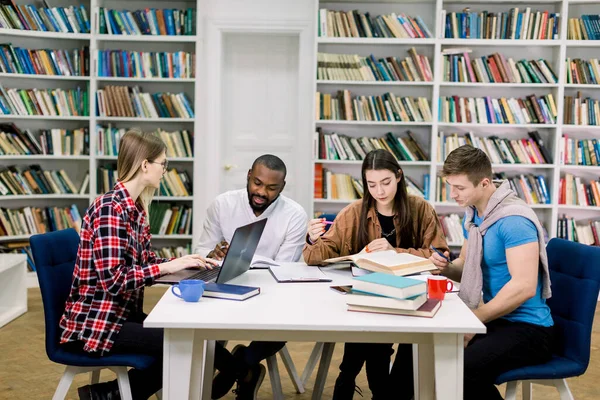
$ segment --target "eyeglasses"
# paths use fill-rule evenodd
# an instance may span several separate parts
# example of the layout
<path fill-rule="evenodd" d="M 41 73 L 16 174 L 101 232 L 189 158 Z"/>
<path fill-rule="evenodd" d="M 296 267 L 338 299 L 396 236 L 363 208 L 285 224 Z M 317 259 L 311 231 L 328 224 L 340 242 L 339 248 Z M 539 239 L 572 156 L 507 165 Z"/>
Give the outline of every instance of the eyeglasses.
<path fill-rule="evenodd" d="M 168 167 L 168 160 L 165 159 L 163 162 L 149 161 L 148 162 L 152 164 L 157 164 L 162 165 L 163 169 L 163 171 L 166 171 Z"/>

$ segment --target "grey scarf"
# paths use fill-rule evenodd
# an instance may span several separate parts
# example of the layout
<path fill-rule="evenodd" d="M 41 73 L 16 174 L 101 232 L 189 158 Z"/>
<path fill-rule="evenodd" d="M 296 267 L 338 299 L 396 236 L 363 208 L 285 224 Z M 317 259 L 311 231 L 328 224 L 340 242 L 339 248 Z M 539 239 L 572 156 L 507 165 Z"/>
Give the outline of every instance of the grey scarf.
<path fill-rule="evenodd" d="M 511 189 L 508 181 L 504 181 L 491 197 L 483 214 L 483 220 L 479 228 L 472 222 L 474 214 L 474 207 L 467 207 L 465 215 L 465 227 L 468 232 L 468 242 L 466 258 L 462 274 L 459 296 L 471 309 L 477 308 L 481 299 L 483 281 L 481 268 L 483 248 L 483 237 L 491 226 L 499 220 L 508 216 L 522 216 L 533 222 L 537 229 L 540 253 L 539 257 L 542 268 L 542 274 L 543 284 L 542 297 L 546 299 L 551 297 L 551 292 L 546 249 L 543 230 L 535 212 Z"/>

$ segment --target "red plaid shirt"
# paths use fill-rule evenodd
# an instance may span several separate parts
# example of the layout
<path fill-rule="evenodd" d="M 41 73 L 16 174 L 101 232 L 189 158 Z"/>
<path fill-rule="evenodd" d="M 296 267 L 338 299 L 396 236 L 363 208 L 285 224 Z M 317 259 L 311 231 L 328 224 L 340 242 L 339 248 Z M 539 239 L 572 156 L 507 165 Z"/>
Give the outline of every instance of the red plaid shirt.
<path fill-rule="evenodd" d="M 169 260 L 158 258 L 150 249 L 150 228 L 146 221 L 146 214 L 141 205 L 135 204 L 124 186 L 121 182 L 117 182 L 113 190 L 95 199 L 94 203 L 89 207 L 83 219 L 80 235 L 80 244 L 75 266 L 71 291 L 65 306 L 65 311 L 59 323 L 62 330 L 61 343 L 79 340 L 85 343 L 84 350 L 91 352 L 109 352 L 118 333 L 130 313 L 142 313 L 144 286 L 152 285 L 160 275 L 158 264 Z"/>

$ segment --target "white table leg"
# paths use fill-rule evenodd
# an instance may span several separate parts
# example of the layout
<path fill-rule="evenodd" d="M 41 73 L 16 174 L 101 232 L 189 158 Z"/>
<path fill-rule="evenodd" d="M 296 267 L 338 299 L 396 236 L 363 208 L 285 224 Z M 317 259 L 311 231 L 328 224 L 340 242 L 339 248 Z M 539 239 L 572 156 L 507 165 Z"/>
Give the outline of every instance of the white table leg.
<path fill-rule="evenodd" d="M 463 334 L 434 334 L 435 379 L 436 396 L 437 400 L 463 400 L 463 372 L 464 364 L 463 355 L 464 351 Z"/>
<path fill-rule="evenodd" d="M 211 394 L 214 364 L 214 351 L 215 341 L 205 340 L 200 336 L 200 331 L 196 330 L 194 336 L 194 341 L 192 359 L 192 364 L 190 382 L 190 399 L 211 399 Z"/>
<path fill-rule="evenodd" d="M 418 372 L 415 377 L 415 400 L 434 400 L 435 396 L 434 395 L 434 352 L 432 344 L 418 344 L 413 347 L 417 348 L 415 358 L 415 351 L 413 351 L 413 356 L 416 361 L 416 368 L 413 369 Z"/>
<path fill-rule="evenodd" d="M 164 400 L 169 400 L 188 399 L 189 395 L 193 353 L 194 335 L 194 330 L 190 329 L 170 329 L 166 328 L 164 332 L 163 367 L 163 396 Z"/>

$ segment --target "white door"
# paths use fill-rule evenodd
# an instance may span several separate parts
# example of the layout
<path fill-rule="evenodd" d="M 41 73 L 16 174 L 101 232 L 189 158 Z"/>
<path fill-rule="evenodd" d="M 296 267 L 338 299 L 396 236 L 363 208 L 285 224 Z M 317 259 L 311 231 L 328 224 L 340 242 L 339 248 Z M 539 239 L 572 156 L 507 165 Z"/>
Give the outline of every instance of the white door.
<path fill-rule="evenodd" d="M 298 131 L 298 61 L 299 39 L 298 35 L 279 35 L 256 33 L 226 33 L 223 38 L 223 61 L 221 119 L 222 134 L 220 146 L 223 165 L 221 169 L 221 192 L 245 187 L 247 173 L 252 163 L 258 156 L 268 153 L 276 155 L 284 161 L 288 170 L 287 185 L 283 193 L 294 199 L 298 185 L 293 179 L 296 166 Z"/>

